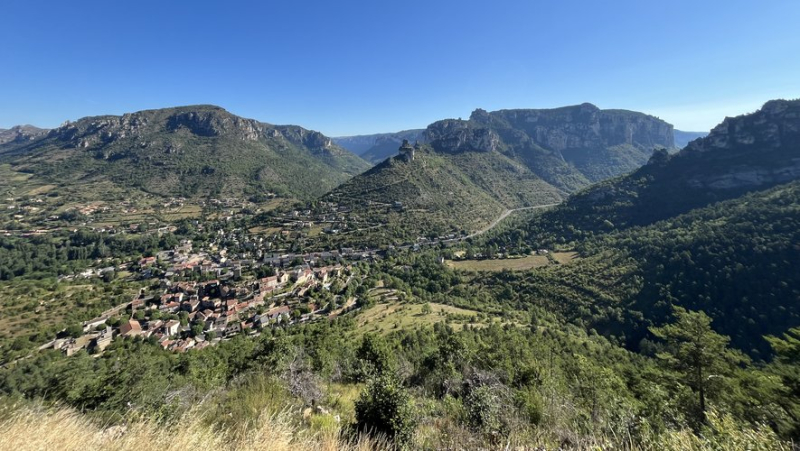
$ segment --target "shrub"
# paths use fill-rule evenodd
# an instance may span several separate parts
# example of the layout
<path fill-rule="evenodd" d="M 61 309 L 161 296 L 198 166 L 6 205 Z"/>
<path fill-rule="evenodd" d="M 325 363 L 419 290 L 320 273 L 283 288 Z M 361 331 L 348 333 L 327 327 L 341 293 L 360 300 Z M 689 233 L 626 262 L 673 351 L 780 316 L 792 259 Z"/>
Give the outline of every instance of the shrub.
<path fill-rule="evenodd" d="M 466 410 L 468 424 L 475 430 L 485 434 L 494 434 L 500 432 L 503 427 L 503 423 L 501 417 L 501 403 L 499 397 L 493 387 L 489 386 L 481 386 L 471 390 L 465 398 L 464 403 Z"/>
<path fill-rule="evenodd" d="M 416 425 L 415 410 L 410 397 L 394 377 L 385 375 L 371 380 L 355 404 L 355 410 L 357 426 L 360 430 L 373 434 L 384 434 L 400 445 L 408 443 L 413 435 Z"/>

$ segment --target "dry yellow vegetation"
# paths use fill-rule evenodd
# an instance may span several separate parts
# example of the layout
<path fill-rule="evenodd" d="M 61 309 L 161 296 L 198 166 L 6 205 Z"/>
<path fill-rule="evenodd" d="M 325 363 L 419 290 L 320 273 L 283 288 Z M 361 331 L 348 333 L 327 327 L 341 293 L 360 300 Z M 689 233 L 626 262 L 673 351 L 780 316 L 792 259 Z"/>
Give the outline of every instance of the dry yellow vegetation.
<path fill-rule="evenodd" d="M 391 449 L 385 443 L 362 436 L 349 440 L 342 438 L 338 429 L 314 433 L 307 428 L 294 424 L 287 413 L 262 413 L 254 423 L 245 428 L 223 430 L 207 425 L 199 412 L 190 412 L 180 421 L 171 426 L 160 425 L 152 421 L 133 422 L 126 426 L 102 427 L 76 411 L 64 408 L 52 409 L 25 407 L 0 410 L 0 449 L 20 451 L 39 451 L 43 450 L 76 451 L 102 450 L 109 451 L 138 449 L 168 451 L 217 451 L 238 450 L 249 451 L 360 450 Z"/>
<path fill-rule="evenodd" d="M 550 260 L 547 256 L 541 255 L 528 255 L 530 256 L 501 259 L 469 260 L 449 261 L 445 262 L 451 267 L 455 269 L 467 271 L 497 271 L 508 270 L 517 271 L 546 266 L 551 264 Z M 573 252 L 550 253 L 553 260 L 561 264 L 566 264 L 576 258 L 577 253 Z"/>
<path fill-rule="evenodd" d="M 191 450 L 196 451 L 318 451 L 363 451 L 396 449 L 389 442 L 361 435 L 348 440 L 338 424 L 329 422 L 322 428 L 316 427 L 313 419 L 307 425 L 293 422 L 288 412 L 275 413 L 266 408 L 251 424 L 226 429 L 208 424 L 198 409 L 189 412 L 180 420 L 168 426 L 148 420 L 135 421 L 125 425 L 102 426 L 89 417 L 69 408 L 46 408 L 38 406 L 0 408 L 0 449 L 19 451 L 57 450 L 62 451 L 120 451 L 133 449 L 171 451 Z M 626 449 L 646 451 L 763 450 L 790 451 L 791 444 L 780 441 L 768 427 L 742 428 L 727 416 L 720 416 L 710 411 L 708 434 L 698 435 L 687 429 L 667 432 L 640 443 L 631 442 L 624 437 L 597 435 L 580 440 L 572 449 Z M 446 438 L 445 442 L 430 441 L 441 434 L 440 427 L 457 433 L 453 425 L 435 423 L 419 425 L 411 449 L 426 448 L 439 449 L 444 442 L 445 449 L 471 449 L 469 445 L 482 449 L 492 449 L 458 435 Z M 550 447 L 533 445 L 551 443 L 550 431 L 543 429 L 529 436 L 516 437 L 497 449 L 551 449 Z"/>
<path fill-rule="evenodd" d="M 374 332 L 382 334 L 388 333 L 394 330 L 418 327 L 431 326 L 436 323 L 446 321 L 448 313 L 473 318 L 477 317 L 477 312 L 446 305 L 433 303 L 428 304 L 431 308 L 430 313 L 423 313 L 423 304 L 402 303 L 391 301 L 374 306 L 358 315 L 357 320 L 359 326 L 357 330 L 361 332 Z M 460 330 L 464 324 L 452 323 L 453 330 Z"/>

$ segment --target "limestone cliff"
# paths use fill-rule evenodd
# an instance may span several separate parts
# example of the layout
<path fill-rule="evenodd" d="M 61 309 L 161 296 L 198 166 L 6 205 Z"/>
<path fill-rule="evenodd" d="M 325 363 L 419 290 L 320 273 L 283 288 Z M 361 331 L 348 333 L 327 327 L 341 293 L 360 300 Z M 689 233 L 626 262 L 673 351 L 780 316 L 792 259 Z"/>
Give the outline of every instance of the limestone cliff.
<path fill-rule="evenodd" d="M 586 185 L 634 170 L 647 162 L 655 148 L 674 149 L 673 126 L 659 119 L 642 113 L 620 110 L 602 110 L 591 104 L 584 104 L 553 109 L 524 109 L 489 112 L 479 109 L 474 111 L 468 120 L 443 120 L 430 125 L 425 132 L 426 141 L 436 150 L 445 153 L 454 153 L 472 151 L 499 152 L 523 162 L 533 171 L 559 188 L 570 191 Z"/>
<path fill-rule="evenodd" d="M 610 224 L 617 228 L 649 224 L 717 202 L 738 197 L 748 192 L 767 189 L 800 179 L 800 100 L 775 100 L 766 103 L 760 110 L 754 113 L 733 118 L 726 118 L 704 138 L 696 139 L 677 154 L 669 155 L 665 152 L 657 152 L 647 165 L 626 176 L 600 183 L 574 196 L 552 213 L 561 222 L 586 231 L 604 230 L 603 224 Z"/>
<path fill-rule="evenodd" d="M 687 182 L 690 186 L 717 190 L 764 186 L 787 182 L 800 178 L 800 101 L 774 100 L 766 103 L 759 111 L 752 114 L 726 119 L 712 130 L 706 138 L 693 141 L 689 145 L 676 155 L 675 159 L 686 160 L 686 165 L 701 163 L 709 167 L 707 171 L 693 171 Z"/>
<path fill-rule="evenodd" d="M 157 194 L 193 196 L 271 192 L 300 197 L 314 197 L 322 194 L 369 167 L 367 163 L 334 143 L 331 139 L 318 132 L 291 125 L 274 125 L 236 116 L 217 106 L 199 105 L 136 112 L 122 115 L 88 117 L 69 122 L 18 146 L 0 145 L 1 159 L 26 171 L 55 180 L 85 179 L 109 180 L 127 187 L 136 187 Z"/>
<path fill-rule="evenodd" d="M 29 125 L 23 125 L 19 126 L 15 126 L 9 129 L 0 129 L 0 145 L 9 144 L 22 144 L 39 138 L 47 134 L 48 130 L 39 128 Z"/>

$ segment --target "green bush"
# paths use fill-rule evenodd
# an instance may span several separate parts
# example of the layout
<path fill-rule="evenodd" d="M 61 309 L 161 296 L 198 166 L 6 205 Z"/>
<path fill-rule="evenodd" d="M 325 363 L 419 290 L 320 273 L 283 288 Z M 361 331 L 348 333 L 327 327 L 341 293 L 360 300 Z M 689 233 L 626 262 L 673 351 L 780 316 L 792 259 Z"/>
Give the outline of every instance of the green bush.
<path fill-rule="evenodd" d="M 385 375 L 370 381 L 355 404 L 355 412 L 358 429 L 373 434 L 384 434 L 400 445 L 408 443 L 413 435 L 416 425 L 415 410 L 410 397 L 395 378 Z"/>
<path fill-rule="evenodd" d="M 515 401 L 517 406 L 521 412 L 530 422 L 537 425 L 542 421 L 544 405 L 540 394 L 534 388 L 524 388 L 516 393 Z"/>
<path fill-rule="evenodd" d="M 503 429 L 503 423 L 501 417 L 501 410 L 502 404 L 498 395 L 497 390 L 490 386 L 481 386 L 471 390 L 465 398 L 464 403 L 467 413 L 467 419 L 470 427 L 477 431 L 486 434 L 495 434 L 499 432 Z"/>

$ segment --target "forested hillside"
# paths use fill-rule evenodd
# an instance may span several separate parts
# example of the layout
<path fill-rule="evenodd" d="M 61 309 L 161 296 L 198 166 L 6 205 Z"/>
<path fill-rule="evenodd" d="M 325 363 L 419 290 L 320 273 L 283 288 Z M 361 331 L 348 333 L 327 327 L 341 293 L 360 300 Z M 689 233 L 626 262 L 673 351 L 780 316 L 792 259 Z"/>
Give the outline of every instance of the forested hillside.
<path fill-rule="evenodd" d="M 753 114 L 732 118 L 727 118 L 706 137 L 695 141 L 675 155 L 659 152 L 652 156 L 647 165 L 628 175 L 599 183 L 576 194 L 563 204 L 531 224 L 531 230 L 570 240 L 634 226 L 651 224 L 722 200 L 734 198 L 751 191 L 765 189 L 800 178 L 800 101 L 775 100 L 766 103 L 762 109 Z"/>
<path fill-rule="evenodd" d="M 238 117 L 216 106 L 200 105 L 138 112 L 119 116 L 104 116 L 84 118 L 22 142 L 15 140 L 0 146 L 0 163 L 10 163 L 13 170 L 30 174 L 46 183 L 68 186 L 76 184 L 111 182 L 124 189 L 139 189 L 164 196 L 247 196 L 273 192 L 281 195 L 308 198 L 321 194 L 369 167 L 365 161 L 337 146 L 322 134 L 295 126 L 276 126 Z"/>
<path fill-rule="evenodd" d="M 497 246 L 515 248 L 527 242 L 549 245 L 575 247 L 585 257 L 572 264 L 541 271 L 519 281 L 528 288 L 519 290 L 520 298 L 532 297 L 601 332 L 619 337 L 632 348 L 639 349 L 643 338 L 651 339 L 647 327 L 669 321 L 673 304 L 705 312 L 713 317 L 715 330 L 732 337 L 732 345 L 756 357 L 768 359 L 772 352 L 763 336 L 780 334 L 800 323 L 800 272 L 795 271 L 800 259 L 800 182 L 793 183 L 719 203 L 643 227 L 636 227 L 571 242 L 549 238 L 547 233 L 518 230 L 506 232 L 492 241 Z"/>

